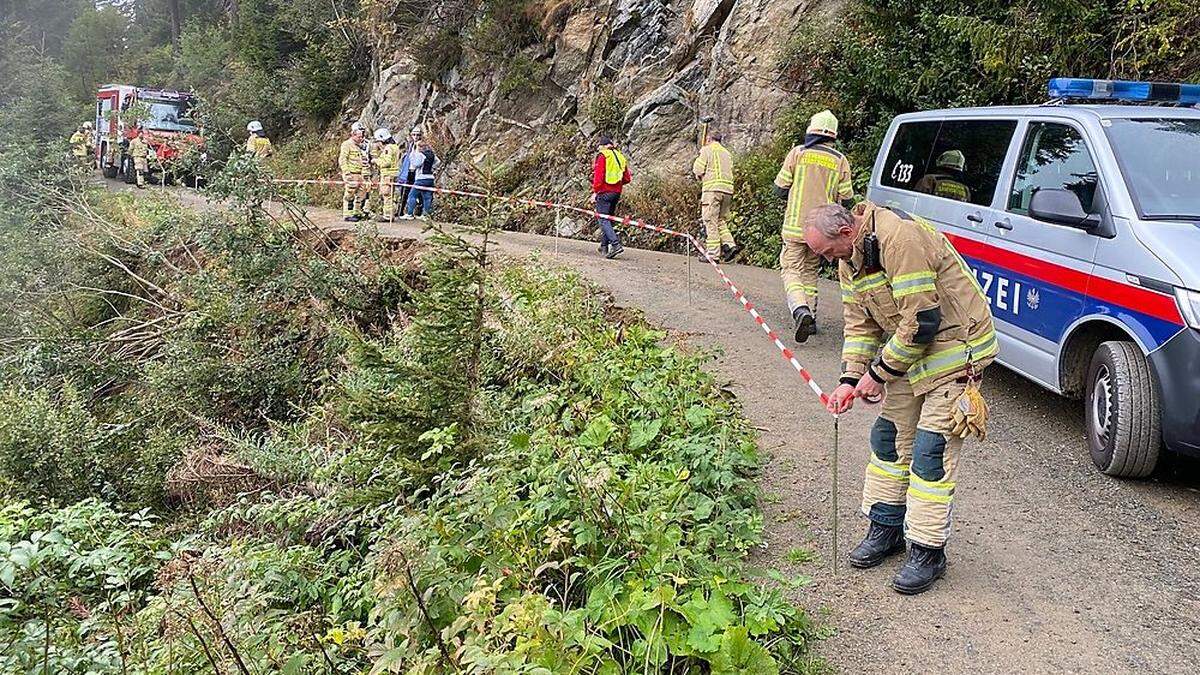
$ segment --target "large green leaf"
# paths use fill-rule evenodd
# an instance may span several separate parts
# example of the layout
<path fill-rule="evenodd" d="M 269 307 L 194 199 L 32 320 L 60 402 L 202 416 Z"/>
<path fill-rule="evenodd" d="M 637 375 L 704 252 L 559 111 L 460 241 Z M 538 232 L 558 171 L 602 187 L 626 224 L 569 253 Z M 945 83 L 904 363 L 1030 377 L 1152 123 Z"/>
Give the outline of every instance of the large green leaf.
<path fill-rule="evenodd" d="M 778 665 L 765 648 L 750 639 L 745 626 L 732 626 L 726 629 L 720 640 L 720 648 L 710 659 L 712 675 L 779 675 Z"/>

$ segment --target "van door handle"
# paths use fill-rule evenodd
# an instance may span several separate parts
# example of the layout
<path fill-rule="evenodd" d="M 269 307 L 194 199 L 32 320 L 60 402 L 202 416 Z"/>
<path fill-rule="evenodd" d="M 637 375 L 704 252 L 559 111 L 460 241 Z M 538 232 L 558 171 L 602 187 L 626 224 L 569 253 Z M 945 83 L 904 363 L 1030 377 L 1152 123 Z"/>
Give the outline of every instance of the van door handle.
<path fill-rule="evenodd" d="M 971 222 L 978 223 L 982 223 L 983 219 L 982 215 L 978 213 L 971 213 L 966 215 L 966 219 Z"/>
<path fill-rule="evenodd" d="M 1013 228 L 1010 219 L 1004 217 L 1004 219 L 995 221 L 993 224 L 996 228 L 1004 230 L 1012 230 Z"/>

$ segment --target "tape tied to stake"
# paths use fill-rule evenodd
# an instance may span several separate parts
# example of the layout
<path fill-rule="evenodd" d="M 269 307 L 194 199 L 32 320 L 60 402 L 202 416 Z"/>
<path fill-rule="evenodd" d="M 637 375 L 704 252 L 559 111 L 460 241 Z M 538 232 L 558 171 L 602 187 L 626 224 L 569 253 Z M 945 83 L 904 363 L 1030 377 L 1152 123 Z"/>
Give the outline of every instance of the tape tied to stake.
<path fill-rule="evenodd" d="M 561 209 L 620 224 L 685 239 L 713 269 L 733 296 L 749 314 L 818 399 L 824 408 L 830 400 L 807 369 L 797 359 L 793 351 L 784 344 L 778 334 L 770 327 L 754 305 L 742 290 L 738 288 L 722 268 L 692 234 L 648 223 L 630 216 L 620 217 L 591 210 L 568 204 L 517 197 L 404 183 L 393 183 L 393 187 L 402 187 L 464 197 L 491 199 L 553 209 Z M 332 179 L 270 179 L 271 183 L 305 185 L 343 185 L 348 181 Z M 381 181 L 366 179 L 357 182 L 359 186 L 377 187 Z M 840 415 L 832 414 L 835 419 Z"/>

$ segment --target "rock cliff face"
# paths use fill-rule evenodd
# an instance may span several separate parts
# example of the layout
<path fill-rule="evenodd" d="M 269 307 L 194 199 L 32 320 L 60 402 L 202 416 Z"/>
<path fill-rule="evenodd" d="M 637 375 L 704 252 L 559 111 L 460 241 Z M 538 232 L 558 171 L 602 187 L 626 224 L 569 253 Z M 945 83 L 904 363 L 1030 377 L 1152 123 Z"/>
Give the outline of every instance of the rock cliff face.
<path fill-rule="evenodd" d="M 736 151 L 769 139 L 777 113 L 796 97 L 777 67 L 779 53 L 801 22 L 836 12 L 842 2 L 781 0 L 579 0 L 555 6 L 547 41 L 521 53 L 532 74 L 515 87 L 505 87 L 505 68 L 474 58 L 469 48 L 449 73 L 434 82 L 422 81 L 414 54 L 393 50 L 377 64 L 378 78 L 362 111 L 363 120 L 404 130 L 419 122 L 459 152 L 453 166 L 490 157 L 507 162 L 535 156 L 551 136 L 575 138 L 583 152 L 601 125 L 617 136 L 637 170 L 668 176 L 685 174 L 695 151 L 699 120 L 706 115 L 729 134 L 727 143 Z"/>

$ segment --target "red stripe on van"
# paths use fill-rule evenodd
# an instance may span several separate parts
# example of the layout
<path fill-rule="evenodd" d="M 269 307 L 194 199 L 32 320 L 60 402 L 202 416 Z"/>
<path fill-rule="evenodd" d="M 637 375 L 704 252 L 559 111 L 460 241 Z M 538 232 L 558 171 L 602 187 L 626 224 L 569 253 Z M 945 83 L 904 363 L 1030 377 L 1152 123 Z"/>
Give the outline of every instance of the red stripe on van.
<path fill-rule="evenodd" d="M 1093 275 L 950 233 L 944 233 L 962 255 L 979 259 L 1015 272 L 1059 286 L 1097 300 L 1180 325 L 1184 323 L 1174 297 L 1137 286 Z"/>

